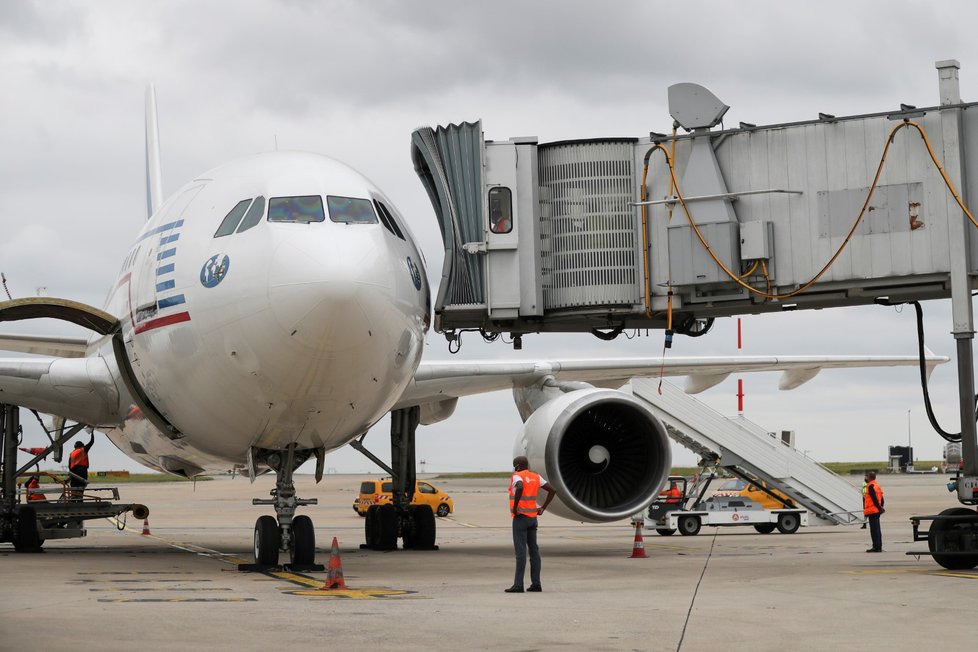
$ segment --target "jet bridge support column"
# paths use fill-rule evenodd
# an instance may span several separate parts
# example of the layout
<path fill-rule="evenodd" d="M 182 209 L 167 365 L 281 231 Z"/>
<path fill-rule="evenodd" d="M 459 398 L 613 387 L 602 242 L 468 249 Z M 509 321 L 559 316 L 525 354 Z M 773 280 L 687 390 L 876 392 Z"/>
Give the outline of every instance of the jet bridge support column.
<path fill-rule="evenodd" d="M 970 281 L 969 220 L 957 206 L 950 206 L 949 211 L 949 241 L 953 336 L 956 342 L 958 373 L 962 452 L 962 475 L 959 479 L 957 488 L 959 501 L 966 504 L 978 504 L 978 451 L 975 416 L 975 388 L 973 366 L 974 317 L 973 313 Z M 943 157 L 947 174 L 959 189 L 962 200 L 968 198 L 962 148 L 963 138 L 961 109 L 952 107 L 961 103 L 958 75 L 959 64 L 956 60 L 937 61 L 942 108 L 941 117 L 943 140 Z"/>

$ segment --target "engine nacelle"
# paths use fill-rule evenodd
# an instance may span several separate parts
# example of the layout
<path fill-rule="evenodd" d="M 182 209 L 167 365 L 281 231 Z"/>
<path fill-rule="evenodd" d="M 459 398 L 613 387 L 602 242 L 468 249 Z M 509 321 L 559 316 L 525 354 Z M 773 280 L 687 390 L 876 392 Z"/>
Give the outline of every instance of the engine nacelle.
<path fill-rule="evenodd" d="M 629 517 L 645 509 L 655 497 L 668 476 L 671 466 L 671 453 L 666 430 L 656 417 L 636 399 L 620 391 L 594 388 L 572 391 L 545 403 L 528 418 L 514 446 L 514 456 L 525 455 L 529 461 L 530 469 L 540 473 L 558 493 L 547 510 L 568 519 L 593 522 L 609 522 Z"/>

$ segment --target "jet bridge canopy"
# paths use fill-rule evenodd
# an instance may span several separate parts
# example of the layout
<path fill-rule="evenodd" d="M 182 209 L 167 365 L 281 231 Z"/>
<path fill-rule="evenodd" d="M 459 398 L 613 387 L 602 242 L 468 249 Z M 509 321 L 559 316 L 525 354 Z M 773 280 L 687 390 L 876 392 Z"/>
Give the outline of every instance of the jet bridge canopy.
<path fill-rule="evenodd" d="M 904 105 L 891 111 L 844 117 L 821 114 L 814 120 L 758 127 L 744 123 L 730 130 L 715 127 L 727 106 L 696 84 L 678 84 L 669 90 L 670 111 L 687 133 L 540 143 L 534 138 L 486 141 L 479 122 L 420 129 L 412 137 L 413 160 L 438 216 L 446 253 L 436 311 L 436 328 L 452 337 L 455 331 L 478 328 L 488 333 L 572 332 L 603 328 L 666 328 L 669 317 L 678 332 L 693 330 L 700 319 L 749 313 L 865 304 L 884 297 L 899 301 L 949 297 L 952 259 L 964 215 L 955 198 L 957 192 L 967 206 L 978 180 L 978 104 L 961 102 L 957 92 L 957 62 L 940 62 L 941 105 L 920 109 Z M 964 230 L 969 259 L 978 254 L 978 222 Z M 974 286 L 974 265 L 967 263 L 968 284 Z"/>

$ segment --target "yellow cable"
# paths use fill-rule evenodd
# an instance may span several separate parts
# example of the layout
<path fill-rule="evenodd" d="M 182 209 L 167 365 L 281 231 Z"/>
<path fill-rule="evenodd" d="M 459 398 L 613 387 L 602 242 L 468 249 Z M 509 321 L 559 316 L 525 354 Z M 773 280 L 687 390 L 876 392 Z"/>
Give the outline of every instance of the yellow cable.
<path fill-rule="evenodd" d="M 754 273 L 761 262 L 761 259 L 756 259 L 750 269 L 740 276 L 741 279 L 748 277 Z"/>
<path fill-rule="evenodd" d="M 729 278 L 750 292 L 768 299 L 786 299 L 800 294 L 817 282 L 837 259 L 850 240 L 864 215 L 877 186 L 891 145 L 897 132 L 904 127 L 912 126 L 919 132 L 932 161 L 940 173 L 946 186 L 958 205 L 977 229 L 978 222 L 964 204 L 945 171 L 938 161 L 924 129 L 915 122 L 907 120 L 893 128 L 887 138 L 876 173 L 860 212 L 839 248 L 815 276 L 792 292 L 778 295 L 770 293 L 770 282 L 764 265 L 765 277 L 768 282 L 768 292 L 762 292 L 744 282 L 721 261 L 709 245 L 691 215 L 675 175 L 674 161 L 667 150 L 660 144 L 653 145 L 646 154 L 646 165 L 643 171 L 643 186 L 642 190 L 643 202 L 645 194 L 644 189 L 649 157 L 656 151 L 661 151 L 665 158 L 675 193 L 691 226 L 702 245 L 721 269 L 727 274 Z M 646 218 L 643 205 L 643 226 Z M 647 280 L 646 286 L 647 294 L 649 289 Z"/>
<path fill-rule="evenodd" d="M 649 159 L 653 150 L 649 150 L 646 155 L 644 160 L 642 178 L 640 190 L 641 206 L 642 230 L 643 253 L 644 269 L 645 273 L 644 284 L 645 313 L 647 319 L 651 319 L 651 276 L 649 258 L 649 249 L 647 219 L 647 207 L 645 203 L 647 197 L 646 186 L 646 182 L 649 165 Z"/>

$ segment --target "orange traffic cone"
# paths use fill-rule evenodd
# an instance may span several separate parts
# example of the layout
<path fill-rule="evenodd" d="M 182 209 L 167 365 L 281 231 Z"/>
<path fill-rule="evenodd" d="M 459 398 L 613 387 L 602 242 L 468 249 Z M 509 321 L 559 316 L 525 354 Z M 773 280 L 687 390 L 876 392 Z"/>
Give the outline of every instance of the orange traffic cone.
<path fill-rule="evenodd" d="M 142 530 L 141 535 L 151 535 L 151 534 L 148 523 L 148 519 L 144 519 L 143 529 Z"/>
<path fill-rule="evenodd" d="M 635 534 L 632 555 L 631 553 L 630 558 L 647 558 L 647 557 L 644 547 L 644 542 L 642 534 L 642 521 L 635 520 Z"/>
<path fill-rule="evenodd" d="M 345 590 L 346 588 L 339 554 L 337 538 L 333 537 L 331 553 L 327 569 L 327 577 L 322 590 L 340 589 Z"/>

